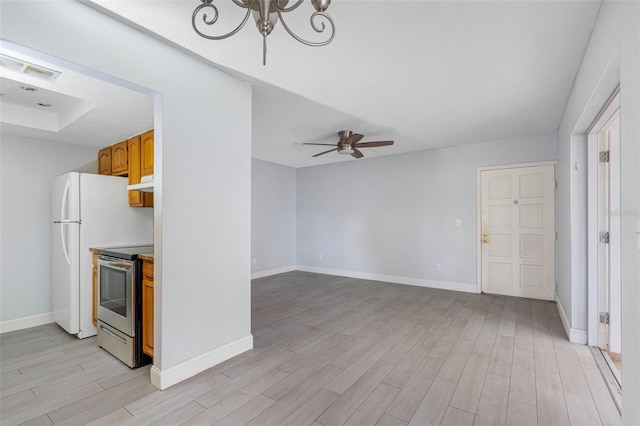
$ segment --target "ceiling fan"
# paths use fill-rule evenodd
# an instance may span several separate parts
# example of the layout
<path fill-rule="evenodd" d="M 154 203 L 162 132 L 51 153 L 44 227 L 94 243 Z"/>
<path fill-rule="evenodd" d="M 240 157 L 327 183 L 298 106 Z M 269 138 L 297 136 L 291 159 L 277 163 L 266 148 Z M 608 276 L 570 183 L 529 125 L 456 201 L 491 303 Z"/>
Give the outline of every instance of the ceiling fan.
<path fill-rule="evenodd" d="M 363 135 L 355 133 L 349 130 L 344 130 L 337 133 L 339 136 L 339 141 L 335 144 L 309 143 L 303 143 L 303 145 L 334 146 L 335 148 L 313 155 L 312 157 L 315 157 L 326 154 L 333 151 L 338 151 L 339 154 L 347 155 L 351 155 L 356 158 L 361 158 L 364 156 L 359 149 L 361 148 L 368 148 L 394 145 L 394 141 L 380 141 L 359 143 L 364 137 Z"/>

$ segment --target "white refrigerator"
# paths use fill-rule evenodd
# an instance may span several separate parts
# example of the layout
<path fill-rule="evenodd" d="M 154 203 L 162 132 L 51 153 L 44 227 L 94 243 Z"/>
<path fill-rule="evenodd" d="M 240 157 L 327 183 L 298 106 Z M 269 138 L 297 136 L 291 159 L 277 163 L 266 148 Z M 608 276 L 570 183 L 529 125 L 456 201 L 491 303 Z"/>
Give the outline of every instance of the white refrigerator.
<path fill-rule="evenodd" d="M 68 332 L 82 338 L 96 335 L 96 329 L 92 323 L 92 254 L 89 249 L 96 247 L 112 247 L 134 245 L 149 245 L 153 243 L 153 208 L 131 208 L 128 203 L 127 178 L 122 177 L 72 172 L 52 179 L 52 213 L 53 217 L 52 236 L 52 266 L 53 270 L 52 285 L 52 308 L 54 320 Z"/>

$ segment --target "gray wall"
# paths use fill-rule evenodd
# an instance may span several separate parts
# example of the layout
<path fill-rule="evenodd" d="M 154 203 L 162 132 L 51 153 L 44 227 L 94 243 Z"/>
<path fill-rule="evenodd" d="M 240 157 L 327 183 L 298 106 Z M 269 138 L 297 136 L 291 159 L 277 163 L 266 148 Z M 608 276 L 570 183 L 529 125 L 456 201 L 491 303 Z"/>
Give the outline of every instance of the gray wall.
<path fill-rule="evenodd" d="M 195 362 L 193 369 L 181 370 L 193 375 L 213 358 L 195 358 L 201 355 L 209 355 L 226 344 L 250 339 L 250 270 L 246 261 L 250 258 L 251 136 L 251 88 L 244 83 L 129 26 L 75 1 L 53 2 L 3 2 L 0 20 L 0 37 L 85 67 L 92 72 L 113 80 L 120 79 L 146 89 L 142 91 L 156 96 L 155 113 L 155 190 L 154 227 L 156 295 L 155 348 L 154 367 L 162 371 L 187 361 Z"/>
<path fill-rule="evenodd" d="M 51 178 L 75 170 L 89 163 L 95 163 L 97 156 L 97 149 L 87 148 L 23 138 L 3 133 L 0 137 L 0 278 L 0 321 L 14 320 L 37 315 L 51 313 L 52 248 L 51 237 Z"/>
<path fill-rule="evenodd" d="M 619 54 L 619 71 L 621 94 L 621 210 L 630 213 L 622 217 L 622 350 L 625 360 L 640 360 L 640 285 L 640 258 L 638 250 L 640 246 L 636 232 L 639 228 L 640 186 L 640 3 L 629 1 L 603 1 L 599 15 L 558 131 L 558 164 L 559 176 L 558 209 L 559 227 L 558 252 L 559 280 L 558 295 L 574 328 L 587 329 L 587 296 L 586 205 L 587 169 L 584 163 L 586 156 L 586 145 L 577 135 L 576 127 L 589 107 L 589 102 L 597 93 L 603 81 L 602 76 L 613 57 Z M 640 424 L 640 365 L 636 362 L 626 362 L 621 376 L 625 387 L 622 393 L 623 424 L 634 425 Z M 576 162 L 583 167 L 574 168 Z"/>
<path fill-rule="evenodd" d="M 478 167 L 493 165 L 556 160 L 556 135 L 541 136 L 474 144 L 470 145 L 298 169 L 297 174 L 297 260 L 299 265 L 476 285 L 476 176 Z M 462 220 L 461 228 L 455 227 L 456 218 Z M 441 271 L 436 271 L 436 263 L 441 264 Z"/>
<path fill-rule="evenodd" d="M 251 244 L 252 258 L 252 272 L 266 271 L 296 265 L 296 169 L 259 160 L 252 159 L 252 168 Z"/>

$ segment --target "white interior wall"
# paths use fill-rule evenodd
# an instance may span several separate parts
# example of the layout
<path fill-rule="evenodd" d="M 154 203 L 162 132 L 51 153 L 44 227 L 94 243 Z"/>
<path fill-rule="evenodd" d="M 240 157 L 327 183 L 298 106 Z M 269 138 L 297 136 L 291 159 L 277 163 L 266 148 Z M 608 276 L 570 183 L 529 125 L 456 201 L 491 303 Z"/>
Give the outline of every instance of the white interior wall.
<path fill-rule="evenodd" d="M 2 133 L 0 137 L 0 218 L 1 249 L 0 288 L 0 322 L 23 320 L 29 317 L 41 316 L 43 322 L 50 318 L 51 306 L 52 267 L 51 262 L 52 249 L 51 234 L 51 179 L 67 172 L 82 169 L 88 163 L 96 168 L 97 149 L 80 147 L 19 137 Z"/>
<path fill-rule="evenodd" d="M 556 134 L 488 142 L 457 147 L 297 169 L 297 265 L 345 271 L 354 271 L 381 276 L 413 278 L 431 281 L 427 286 L 443 282 L 453 284 L 450 288 L 468 287 L 473 291 L 476 285 L 476 173 L 478 167 L 505 164 L 556 160 Z M 462 227 L 456 227 L 456 219 L 461 219 Z M 441 270 L 436 270 L 436 264 L 440 264 Z"/>
<path fill-rule="evenodd" d="M 296 169 L 259 160 L 252 159 L 252 168 L 251 244 L 252 274 L 267 271 L 274 272 L 293 268 L 296 263 L 295 239 L 296 233 Z"/>
<path fill-rule="evenodd" d="M 639 229 L 640 185 L 640 148 L 640 3 L 629 1 L 604 1 L 591 37 L 558 131 L 558 165 L 559 177 L 558 208 L 558 262 L 560 266 L 558 295 L 572 323 L 572 327 L 585 329 L 587 325 L 587 296 L 586 219 L 587 179 L 585 139 L 580 135 L 585 131 L 578 127 L 586 114 L 590 114 L 594 99 L 601 97 L 601 90 L 611 91 L 611 87 L 603 88 L 608 82 L 607 72 L 612 60 L 619 60 L 619 78 L 621 94 L 621 210 L 626 213 L 621 217 L 622 248 L 622 351 L 625 362 L 622 373 L 623 423 L 633 425 L 640 424 L 640 365 L 633 361 L 640 359 L 640 310 L 636 309 L 640 302 L 639 240 L 635 232 Z"/>
<path fill-rule="evenodd" d="M 67 66 L 81 66 L 108 79 L 134 83 L 132 87 L 155 96 L 155 189 L 154 228 L 156 293 L 155 352 L 152 380 L 160 387 L 166 387 L 251 347 L 250 306 L 250 272 L 247 261 L 250 257 L 250 202 L 251 88 L 244 83 L 207 65 L 200 61 L 78 2 L 61 1 L 57 2 L 3 2 L 0 20 L 0 36 L 4 39 L 70 61 Z"/>

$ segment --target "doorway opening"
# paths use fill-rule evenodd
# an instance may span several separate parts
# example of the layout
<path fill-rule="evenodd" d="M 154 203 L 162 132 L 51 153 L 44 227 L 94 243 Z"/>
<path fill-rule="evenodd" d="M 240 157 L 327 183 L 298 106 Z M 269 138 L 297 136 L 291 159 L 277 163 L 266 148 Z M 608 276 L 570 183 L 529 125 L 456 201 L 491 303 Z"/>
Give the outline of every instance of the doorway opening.
<path fill-rule="evenodd" d="M 620 108 L 619 91 L 615 90 L 588 132 L 588 219 L 589 305 L 594 308 L 589 310 L 590 333 L 589 344 L 595 348 L 594 354 L 608 383 L 611 392 L 619 408 L 621 399 L 621 374 L 622 370 L 621 331 L 621 233 L 620 182 Z"/>

